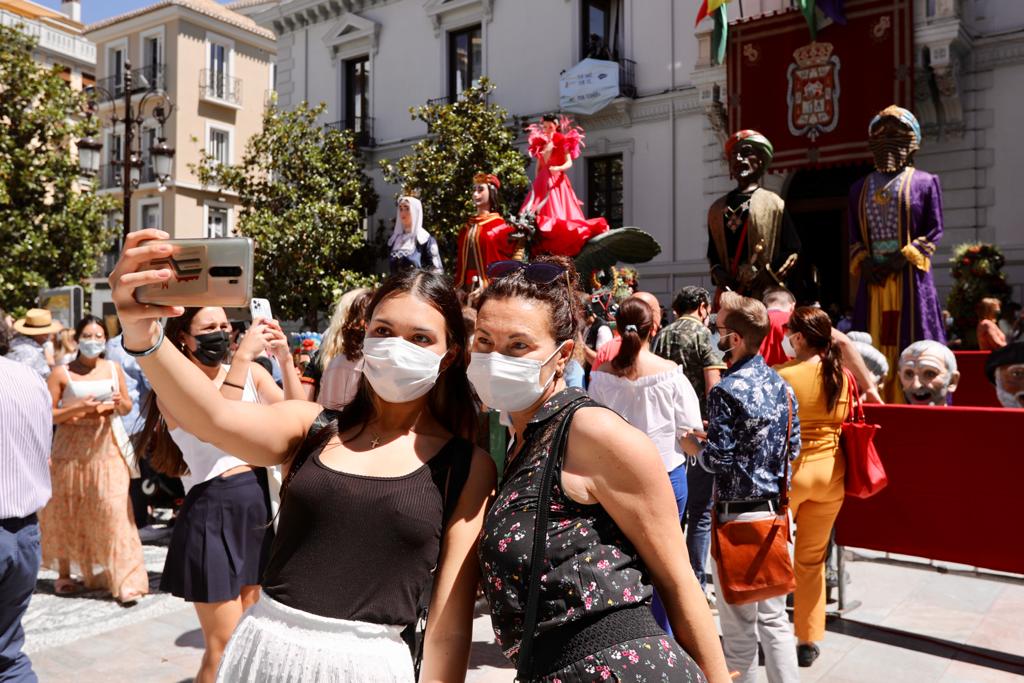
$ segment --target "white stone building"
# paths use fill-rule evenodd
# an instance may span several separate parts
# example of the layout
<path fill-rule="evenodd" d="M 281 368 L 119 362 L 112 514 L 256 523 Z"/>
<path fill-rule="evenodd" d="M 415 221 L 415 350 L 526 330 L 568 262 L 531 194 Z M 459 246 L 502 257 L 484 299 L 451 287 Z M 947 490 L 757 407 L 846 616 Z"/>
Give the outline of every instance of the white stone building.
<path fill-rule="evenodd" d="M 696 2 L 689 0 L 242 0 L 228 6 L 278 34 L 275 86 L 280 106 L 327 102 L 324 122 L 361 130 L 372 169 L 378 159 L 400 157 L 426 131 L 423 123 L 409 119 L 409 108 L 432 99 L 455 96 L 464 83 L 485 74 L 499 86 L 493 99 L 518 116 L 558 110 L 560 73 L 586 57 L 590 36 L 596 33 L 629 73 L 624 94 L 594 116 L 578 118 L 587 131 L 587 147 L 569 175 L 589 214 L 603 206 L 614 223 L 644 227 L 662 243 L 662 255 L 641 267 L 642 285 L 666 300 L 683 283 L 708 283 L 706 214 L 709 203 L 731 187 L 720 152 L 720 104 L 727 105 L 726 68 L 708 66 L 710 21 L 694 30 Z M 892 0 L 913 3 L 913 37 L 917 99 L 911 105 L 925 125 L 926 137 L 917 166 L 941 175 L 945 192 L 946 234 L 934 263 L 941 292 L 949 290 L 948 253 L 954 244 L 975 240 L 993 241 L 1004 248 L 1018 299 L 1024 290 L 1024 222 L 1013 198 L 1016 180 L 1024 169 L 1024 136 L 1019 135 L 1024 79 L 1024 3 L 1017 0 Z M 812 190 L 824 179 L 811 171 L 772 175 L 767 184 L 784 195 Z M 784 11 L 789 0 L 743 0 L 747 18 Z M 392 219 L 391 188 L 373 171 L 382 200 L 378 218 Z M 845 271 L 845 250 L 818 255 L 825 272 Z M 838 215 L 818 226 L 838 245 L 847 232 Z M 835 300 L 847 294 L 834 277 L 822 299 Z M 837 209 L 841 193 L 833 190 L 829 205 Z M 795 200 L 794 209 L 815 207 Z"/>
<path fill-rule="evenodd" d="M 33 55 L 38 63 L 47 67 L 57 66 L 62 68 L 63 77 L 76 91 L 95 83 L 96 50 L 95 45 L 83 36 L 84 27 L 81 21 L 81 6 L 78 0 L 62 1 L 60 12 L 29 0 L 0 0 L 0 24 L 19 29 L 38 41 Z"/>

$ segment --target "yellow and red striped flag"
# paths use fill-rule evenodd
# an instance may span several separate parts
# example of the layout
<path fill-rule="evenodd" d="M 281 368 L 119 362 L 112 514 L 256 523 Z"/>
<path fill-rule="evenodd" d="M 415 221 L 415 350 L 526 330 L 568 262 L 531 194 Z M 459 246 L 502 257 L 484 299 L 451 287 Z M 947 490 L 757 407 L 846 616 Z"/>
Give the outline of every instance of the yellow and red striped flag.
<path fill-rule="evenodd" d="M 701 6 L 699 9 L 696 20 L 695 25 L 699 24 L 703 19 L 711 15 L 723 5 L 731 1 L 732 0 L 702 0 Z"/>

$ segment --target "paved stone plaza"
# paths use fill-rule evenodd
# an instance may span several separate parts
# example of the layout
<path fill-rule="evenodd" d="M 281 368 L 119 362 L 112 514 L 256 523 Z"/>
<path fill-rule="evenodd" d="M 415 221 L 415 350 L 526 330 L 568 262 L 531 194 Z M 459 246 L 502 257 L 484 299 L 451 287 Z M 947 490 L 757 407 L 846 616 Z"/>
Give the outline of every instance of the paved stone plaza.
<path fill-rule="evenodd" d="M 993 574 L 971 575 L 964 567 L 942 566 L 940 570 L 908 557 L 898 560 L 856 550 L 846 566 L 851 578 L 847 599 L 862 601 L 844 620 L 831 619 L 821 658 L 809 669 L 801 669 L 801 680 L 834 683 L 875 682 L 999 683 L 1024 680 L 1024 580 Z M 132 608 L 123 608 L 101 595 L 88 593 L 69 598 L 53 596 L 53 573 L 43 572 L 26 621 L 27 647 L 41 681 L 109 682 L 118 681 L 145 681 L 173 683 L 190 680 L 199 665 L 203 643 L 194 611 L 182 601 L 165 594 L 150 595 Z M 515 677 L 494 643 L 487 616 L 478 608 L 468 683 L 509 683 Z M 152 587 L 156 586 L 166 550 L 160 546 L 144 546 Z"/>

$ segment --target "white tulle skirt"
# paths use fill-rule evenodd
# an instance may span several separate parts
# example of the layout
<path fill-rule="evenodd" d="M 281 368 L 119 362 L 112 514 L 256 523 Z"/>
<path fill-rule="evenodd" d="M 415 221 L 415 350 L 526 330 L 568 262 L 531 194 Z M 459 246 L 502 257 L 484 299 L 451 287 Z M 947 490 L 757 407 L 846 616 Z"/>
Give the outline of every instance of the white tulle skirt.
<path fill-rule="evenodd" d="M 221 683 L 289 683 L 413 683 L 414 677 L 410 650 L 401 637 L 401 627 L 321 617 L 286 606 L 261 592 L 258 602 L 246 611 L 228 643 L 218 670 L 217 681 Z"/>

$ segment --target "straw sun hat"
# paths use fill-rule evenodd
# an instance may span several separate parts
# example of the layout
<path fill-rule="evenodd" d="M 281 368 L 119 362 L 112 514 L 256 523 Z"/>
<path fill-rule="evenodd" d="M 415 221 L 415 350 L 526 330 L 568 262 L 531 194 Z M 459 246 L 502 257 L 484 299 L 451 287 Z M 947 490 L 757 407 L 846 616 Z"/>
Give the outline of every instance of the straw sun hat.
<path fill-rule="evenodd" d="M 63 325 L 58 321 L 54 321 L 51 312 L 45 309 L 30 309 L 24 318 L 18 319 L 14 324 L 14 329 L 19 333 L 28 336 L 34 336 L 54 333 L 63 329 Z"/>

